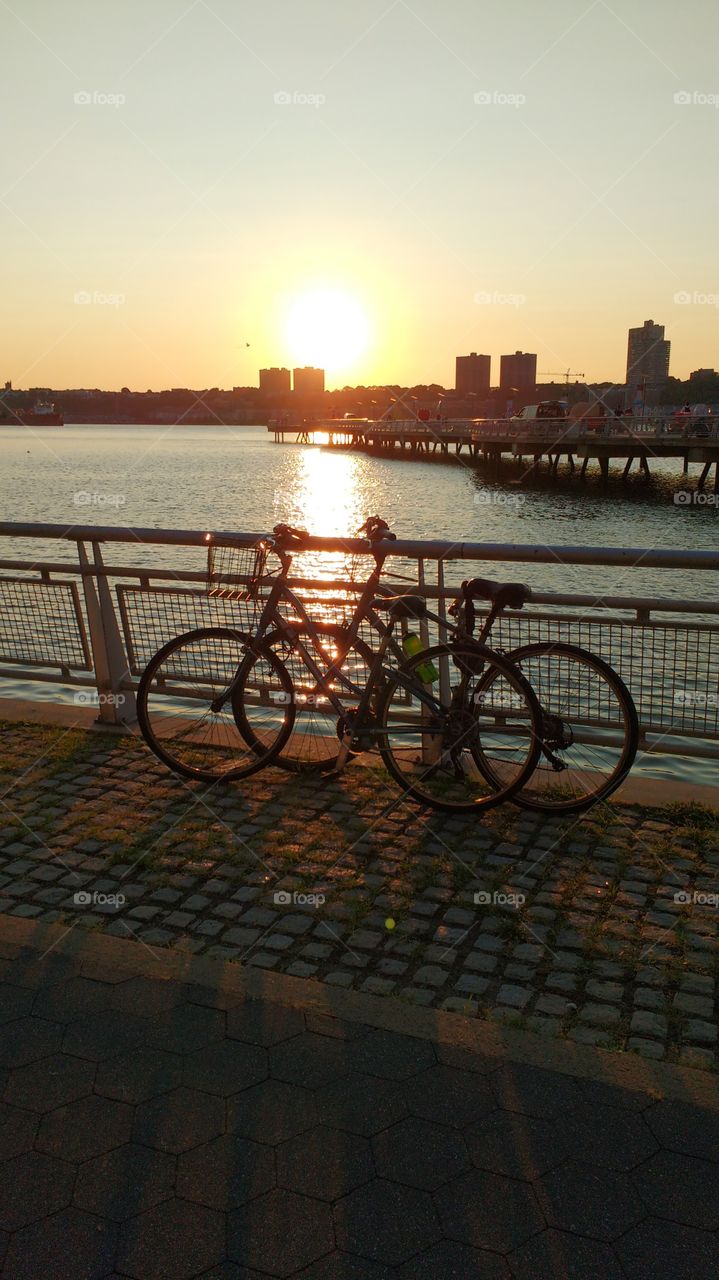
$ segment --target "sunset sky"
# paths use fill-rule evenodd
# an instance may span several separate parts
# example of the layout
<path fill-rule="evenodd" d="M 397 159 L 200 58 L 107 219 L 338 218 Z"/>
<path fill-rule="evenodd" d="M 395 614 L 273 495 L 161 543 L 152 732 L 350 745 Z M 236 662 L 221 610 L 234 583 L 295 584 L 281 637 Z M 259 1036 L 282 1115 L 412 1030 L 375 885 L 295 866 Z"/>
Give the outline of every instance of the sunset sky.
<path fill-rule="evenodd" d="M 501 351 L 536 350 L 539 371 L 576 370 L 588 379 L 624 377 L 627 327 L 651 318 L 666 325 L 675 376 L 719 363 L 719 265 L 717 221 L 719 114 L 719 10 L 713 0 L 594 0 L 510 0 L 500 5 L 467 0 L 366 0 L 359 6 L 334 1 L 126 0 L 120 5 L 88 0 L 1 0 L 3 141 L 0 204 L 3 331 L 1 376 L 20 386 L 144 388 L 255 385 L 260 365 L 326 364 L 329 384 L 435 381 L 452 386 L 456 353 L 490 352 L 497 381 Z"/>

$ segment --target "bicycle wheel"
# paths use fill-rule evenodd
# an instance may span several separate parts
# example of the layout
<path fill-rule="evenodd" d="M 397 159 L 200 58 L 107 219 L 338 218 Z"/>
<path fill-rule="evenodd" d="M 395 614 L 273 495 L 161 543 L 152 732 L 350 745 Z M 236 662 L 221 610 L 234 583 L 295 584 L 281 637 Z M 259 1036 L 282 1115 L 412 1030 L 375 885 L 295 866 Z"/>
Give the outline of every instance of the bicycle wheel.
<path fill-rule="evenodd" d="M 173 639 L 154 655 L 141 678 L 137 694 L 137 714 L 141 732 L 150 749 L 169 767 L 185 777 L 211 782 L 235 780 L 256 773 L 276 756 L 291 733 L 294 714 L 291 680 L 276 655 L 260 646 L 256 652 L 248 652 L 249 635 L 228 629 L 198 629 Z M 252 741 L 245 739 L 240 731 L 233 704 L 242 699 L 243 720 L 253 725 Z"/>
<path fill-rule="evenodd" d="M 312 771 L 325 772 L 335 767 L 341 731 L 344 727 L 328 698 L 317 691 L 317 685 L 292 639 L 285 632 L 275 631 L 265 636 L 263 643 L 276 654 L 289 674 L 295 691 L 295 716 L 291 734 L 274 763 L 292 772 Z M 342 627 L 331 623 L 312 622 L 320 641 L 320 648 L 304 628 L 292 628 L 299 635 L 322 671 L 344 653 L 340 670 L 361 690 L 367 683 L 373 652 L 368 644 L 357 637 L 348 651 L 346 633 Z M 248 742 L 253 742 L 253 727 L 243 718 L 242 708 L 238 706 L 237 713 L 239 728 Z M 332 685 L 343 702 L 350 700 L 350 692 L 336 679 Z"/>
<path fill-rule="evenodd" d="M 389 677 L 378 707 L 376 732 L 383 761 L 400 786 L 414 798 L 439 809 L 467 812 L 488 809 L 503 802 L 528 781 L 537 761 L 539 749 L 539 707 L 533 691 L 520 672 L 510 662 L 482 645 L 438 645 L 417 655 Z M 432 663 L 440 678 L 431 684 L 423 684 L 417 669 Z M 494 759 L 494 769 L 491 781 L 478 763 L 478 757 Z M 487 671 L 492 672 L 492 683 L 484 693 L 480 685 Z"/>
<path fill-rule="evenodd" d="M 639 733 L 637 713 L 631 696 L 622 679 L 604 660 L 577 646 L 563 643 L 546 642 L 524 645 L 506 656 L 519 667 L 537 694 L 542 714 L 542 740 L 538 765 L 532 778 L 512 799 L 523 808 L 565 813 L 580 812 L 612 794 L 625 778 L 635 760 Z M 478 762 L 490 781 L 498 781 L 491 758 L 483 758 Z M 483 691 L 489 691 L 493 676 L 489 671 L 482 682 Z"/>

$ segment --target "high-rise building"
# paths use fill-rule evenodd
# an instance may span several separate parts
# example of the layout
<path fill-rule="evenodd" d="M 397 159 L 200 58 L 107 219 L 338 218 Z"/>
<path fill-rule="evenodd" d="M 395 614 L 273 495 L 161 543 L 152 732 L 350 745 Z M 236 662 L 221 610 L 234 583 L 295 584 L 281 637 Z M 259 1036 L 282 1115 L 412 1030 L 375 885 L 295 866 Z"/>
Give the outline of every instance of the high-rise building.
<path fill-rule="evenodd" d="M 293 369 L 293 387 L 295 395 L 306 396 L 323 396 L 325 387 L 325 374 L 323 368 L 303 367 Z"/>
<path fill-rule="evenodd" d="M 473 352 L 467 356 L 456 356 L 456 371 L 455 388 L 457 395 L 478 394 L 485 394 L 490 390 L 491 356 Z"/>
<path fill-rule="evenodd" d="M 532 353 L 525 353 L 517 351 L 513 354 L 501 355 L 500 360 L 500 389 L 506 391 L 513 389 L 520 391 L 533 391 L 536 386 L 536 375 L 537 355 Z"/>
<path fill-rule="evenodd" d="M 648 320 L 640 327 L 630 328 L 628 332 L 628 344 L 626 382 L 628 387 L 638 387 L 645 383 L 647 388 L 658 388 L 665 382 L 669 375 L 670 342 L 664 339 L 665 326 L 656 324 L 652 320 Z"/>
<path fill-rule="evenodd" d="M 269 395 L 281 395 L 290 393 L 290 370 L 286 368 L 259 369 L 259 392 Z"/>

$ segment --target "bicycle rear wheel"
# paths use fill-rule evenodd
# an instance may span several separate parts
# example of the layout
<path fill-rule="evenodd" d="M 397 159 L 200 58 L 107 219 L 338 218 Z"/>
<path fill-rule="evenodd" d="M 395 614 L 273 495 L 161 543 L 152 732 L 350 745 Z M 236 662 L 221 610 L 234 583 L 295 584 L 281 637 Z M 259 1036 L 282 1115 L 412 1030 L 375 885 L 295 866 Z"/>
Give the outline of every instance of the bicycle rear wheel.
<path fill-rule="evenodd" d="M 273 761 L 291 733 L 294 714 L 291 680 L 274 653 L 260 646 L 250 651 L 251 636 L 228 629 L 212 628 L 185 633 L 169 642 L 152 658 L 140 680 L 137 695 L 137 717 L 143 737 L 156 756 L 179 775 L 206 782 L 229 781 L 249 776 Z M 244 721 L 252 725 L 252 740 L 241 735 L 233 704 L 242 699 Z"/>
<path fill-rule="evenodd" d="M 380 752 L 387 769 L 405 791 L 419 801 L 439 809 L 461 812 L 486 810 L 505 801 L 527 782 L 537 762 L 539 747 L 539 707 L 533 691 L 520 672 L 510 662 L 482 645 L 438 645 L 417 655 L 389 677 L 378 706 L 376 730 Z M 433 664 L 439 678 L 430 684 L 422 683 L 423 668 Z M 490 779 L 477 760 L 493 759 L 493 773 Z M 481 688 L 487 672 L 493 676 L 485 692 Z"/>
<path fill-rule="evenodd" d="M 338 714 L 326 696 L 317 690 L 317 682 L 307 667 L 292 638 L 281 630 L 265 635 L 263 643 L 276 654 L 289 674 L 293 684 L 295 697 L 295 717 L 291 733 L 274 763 L 292 772 L 314 771 L 325 772 L 335 767 L 339 745 Z M 299 635 L 319 667 L 323 671 L 343 654 L 339 669 L 361 690 L 366 686 L 373 657 L 371 647 L 357 637 L 348 650 L 345 628 L 331 623 L 313 622 L 319 641 L 319 647 L 304 628 L 293 628 L 294 635 Z M 241 732 L 248 742 L 252 741 L 254 732 L 252 724 L 246 719 L 241 704 L 237 709 L 237 719 Z M 342 702 L 347 702 L 351 695 L 338 679 L 332 684 Z"/>
<path fill-rule="evenodd" d="M 520 668 L 537 695 L 542 713 L 542 742 L 536 771 L 526 785 L 513 796 L 514 803 L 528 809 L 567 813 L 580 812 L 612 794 L 628 774 L 636 755 L 639 733 L 636 707 L 624 682 L 604 660 L 579 647 L 560 642 L 543 642 L 522 646 L 506 656 Z M 499 783 L 492 759 L 484 756 L 478 761 L 488 780 Z M 494 675 L 488 671 L 481 686 L 489 694 Z"/>

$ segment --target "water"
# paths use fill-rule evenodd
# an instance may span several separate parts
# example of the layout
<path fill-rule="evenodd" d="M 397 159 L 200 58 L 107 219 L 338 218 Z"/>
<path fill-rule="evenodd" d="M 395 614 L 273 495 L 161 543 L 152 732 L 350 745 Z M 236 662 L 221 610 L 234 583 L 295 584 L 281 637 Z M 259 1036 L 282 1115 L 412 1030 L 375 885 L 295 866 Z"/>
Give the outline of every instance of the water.
<path fill-rule="evenodd" d="M 650 485 L 637 476 L 625 485 L 614 479 L 606 492 L 592 475 L 588 482 L 542 479 L 518 485 L 519 470 L 507 465 L 497 482 L 473 467 L 393 460 L 290 444 L 276 445 L 263 427 L 240 428 L 83 425 L 41 429 L 1 428 L 3 520 L 164 528 L 265 531 L 281 520 L 303 526 L 320 535 L 352 534 L 370 513 L 383 514 L 398 536 L 456 541 L 714 550 L 718 545 L 719 508 L 674 503 L 673 493 L 685 487 L 678 462 L 652 462 L 654 475 Z M 541 589 L 717 600 L 716 573 L 555 565 L 487 565 L 488 576 L 518 577 Z M 199 568 L 204 554 L 197 549 L 121 545 L 106 547 L 106 560 L 126 564 Z M 73 543 L 2 540 L 2 555 L 75 560 Z M 651 772 L 675 776 L 686 771 L 675 758 L 670 764 L 651 762 Z M 41 688 L 18 684 L 12 691 L 38 697 Z M 691 777 L 706 765 L 687 765 Z M 459 565 L 447 577 L 464 577 Z M 696 484 L 697 467 L 688 485 Z"/>

